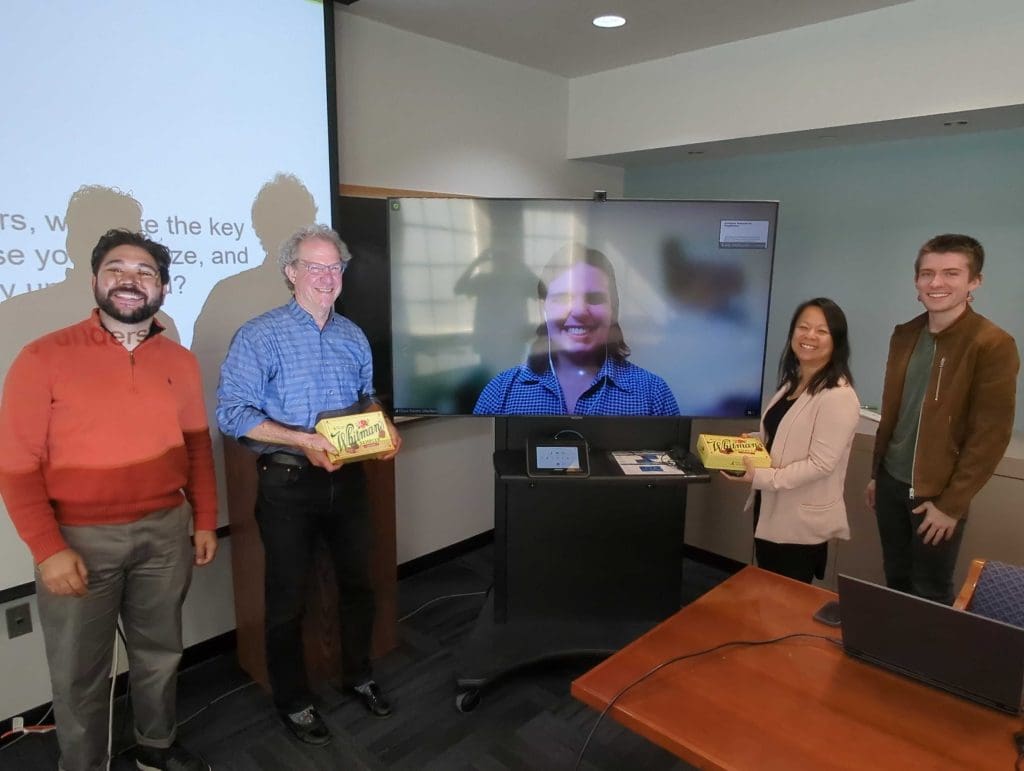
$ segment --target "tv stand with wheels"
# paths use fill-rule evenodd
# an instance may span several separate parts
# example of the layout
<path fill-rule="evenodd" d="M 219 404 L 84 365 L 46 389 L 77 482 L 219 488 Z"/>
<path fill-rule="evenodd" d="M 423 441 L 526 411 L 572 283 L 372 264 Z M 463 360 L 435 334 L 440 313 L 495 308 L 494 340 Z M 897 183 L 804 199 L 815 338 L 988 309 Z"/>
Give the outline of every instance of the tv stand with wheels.
<path fill-rule="evenodd" d="M 635 447 L 661 449 L 689 446 L 690 421 L 682 418 L 497 418 L 495 448 L 495 582 L 474 628 L 458 653 L 456 706 L 461 712 L 476 708 L 481 691 L 503 676 L 529 665 L 552 659 L 607 656 L 679 609 L 681 603 L 682 561 L 687 484 L 710 481 L 708 473 L 698 464 L 681 476 L 630 476 L 623 473 L 609 451 Z M 568 430 L 582 434 L 590 445 L 589 476 L 529 476 L 526 455 L 526 445 Z"/>

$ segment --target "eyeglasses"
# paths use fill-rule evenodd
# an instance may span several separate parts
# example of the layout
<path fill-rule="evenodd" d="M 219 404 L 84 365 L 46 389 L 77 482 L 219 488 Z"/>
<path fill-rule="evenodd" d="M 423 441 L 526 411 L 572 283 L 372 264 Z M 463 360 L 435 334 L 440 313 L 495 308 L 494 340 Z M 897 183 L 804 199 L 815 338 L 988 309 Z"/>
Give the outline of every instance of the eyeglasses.
<path fill-rule="evenodd" d="M 160 274 L 153 269 L 143 266 L 133 269 L 113 265 L 102 268 L 102 273 L 109 279 L 116 282 L 121 282 L 128 279 L 132 279 L 141 284 L 151 285 L 155 285 L 160 282 Z"/>
<path fill-rule="evenodd" d="M 345 271 L 345 263 L 340 262 L 327 265 L 305 261 L 306 260 L 298 260 L 308 274 L 315 276 L 323 276 L 327 275 L 334 276 L 339 276 Z"/>

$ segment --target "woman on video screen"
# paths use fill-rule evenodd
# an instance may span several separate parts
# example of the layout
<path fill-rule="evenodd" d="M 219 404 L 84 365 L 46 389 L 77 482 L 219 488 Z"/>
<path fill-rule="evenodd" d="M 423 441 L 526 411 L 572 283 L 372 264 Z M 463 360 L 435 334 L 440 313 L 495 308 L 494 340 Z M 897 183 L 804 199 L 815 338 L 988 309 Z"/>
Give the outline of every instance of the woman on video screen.
<path fill-rule="evenodd" d="M 627 361 L 630 351 L 618 321 L 619 301 L 614 269 L 608 258 L 600 251 L 574 244 L 557 251 L 545 268 L 538 283 L 538 293 L 543 319 L 526 362 L 497 374 L 485 387 L 476 402 L 474 413 L 489 415 L 627 415 L 671 416 L 680 414 L 677 403 L 665 380 Z"/>
<path fill-rule="evenodd" d="M 754 506 L 755 554 L 759 567 L 808 583 L 824 577 L 830 538 L 849 539 L 849 529 L 843 495 L 845 476 L 859 414 L 859 400 L 853 388 L 849 365 L 850 350 L 846 317 L 838 305 L 828 298 L 817 298 L 801 303 L 792 317 L 787 344 L 780 361 L 780 387 L 769 402 L 762 417 L 759 435 L 771 455 L 771 468 L 754 468 L 750 459 L 744 459 L 748 467 L 743 477 L 725 477 L 753 485 L 746 507 Z"/>

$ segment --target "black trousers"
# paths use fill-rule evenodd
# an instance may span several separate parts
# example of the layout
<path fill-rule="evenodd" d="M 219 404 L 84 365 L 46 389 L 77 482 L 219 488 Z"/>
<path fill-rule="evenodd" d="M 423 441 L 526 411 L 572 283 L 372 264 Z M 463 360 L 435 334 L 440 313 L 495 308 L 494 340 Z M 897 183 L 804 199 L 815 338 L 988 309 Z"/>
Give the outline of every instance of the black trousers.
<path fill-rule="evenodd" d="M 954 601 L 953 575 L 963 534 L 964 520 L 959 521 L 950 539 L 933 545 L 925 544 L 917 529 L 923 521 L 923 515 L 911 511 L 927 499 L 909 497 L 909 485 L 892 477 L 883 466 L 878 471 L 876 482 L 876 516 L 883 554 L 883 564 L 887 587 L 949 605 Z"/>
<path fill-rule="evenodd" d="M 758 567 L 806 583 L 812 583 L 814 578 L 823 579 L 825 574 L 828 556 L 828 543 L 803 544 L 778 543 L 754 537 L 756 563 Z M 761 501 L 761 492 L 756 490 L 754 504 L 753 521 L 755 532 L 760 517 Z"/>
<path fill-rule="evenodd" d="M 755 553 L 757 565 L 763 569 L 807 583 L 812 583 L 814 577 L 823 578 L 828 559 L 828 543 L 808 544 L 777 543 L 761 539 L 755 538 Z"/>
<path fill-rule="evenodd" d="M 302 467 L 274 463 L 263 456 L 258 460 L 259 480 L 256 515 L 265 552 L 265 624 L 267 665 L 275 706 L 283 712 L 295 712 L 313 703 L 305 666 L 302 641 L 302 624 L 315 550 L 319 539 L 325 541 L 332 558 L 338 589 L 343 682 L 348 685 L 361 684 L 372 677 L 369 653 L 375 609 L 373 591 L 369 576 L 369 560 L 372 543 L 371 520 L 364 472 L 360 464 L 346 465 L 333 474 L 312 466 Z"/>

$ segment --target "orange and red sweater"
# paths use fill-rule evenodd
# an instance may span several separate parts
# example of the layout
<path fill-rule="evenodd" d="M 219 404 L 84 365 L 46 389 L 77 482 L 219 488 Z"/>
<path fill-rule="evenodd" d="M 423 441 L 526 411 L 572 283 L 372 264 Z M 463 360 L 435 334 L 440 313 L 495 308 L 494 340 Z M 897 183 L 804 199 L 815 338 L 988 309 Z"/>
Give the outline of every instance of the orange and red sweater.
<path fill-rule="evenodd" d="M 0 402 L 0 492 L 12 521 L 37 563 L 68 547 L 58 526 L 124 524 L 158 510 L 181 505 L 184 495 L 193 507 L 195 529 L 216 529 L 217 503 L 211 444 L 196 358 L 185 348 L 155 332 L 130 352 L 101 325 L 97 310 L 88 319 L 40 338 L 25 347 L 10 366 Z"/>

